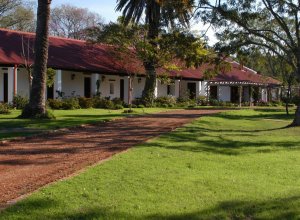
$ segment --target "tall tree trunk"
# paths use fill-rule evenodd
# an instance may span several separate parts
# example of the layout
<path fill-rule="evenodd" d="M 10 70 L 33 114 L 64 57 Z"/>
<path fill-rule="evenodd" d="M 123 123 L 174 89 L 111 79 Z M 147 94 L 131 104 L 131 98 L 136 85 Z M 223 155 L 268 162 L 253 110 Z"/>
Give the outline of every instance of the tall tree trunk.
<path fill-rule="evenodd" d="M 289 126 L 291 127 L 300 126 L 300 101 L 297 106 L 296 112 L 295 113 L 295 117 L 291 125 Z M 298 62 L 297 75 L 297 76 L 300 82 L 300 62 Z M 300 88 L 299 90 L 299 96 L 300 94 Z"/>
<path fill-rule="evenodd" d="M 156 40 L 159 35 L 160 21 L 160 11 L 161 9 L 159 3 L 156 1 L 152 0 L 147 3 L 146 10 L 146 19 L 148 20 L 149 26 L 147 37 L 149 41 L 153 48 L 155 54 L 158 47 Z M 145 105 L 153 105 L 153 104 L 155 97 L 154 91 L 155 93 L 157 75 L 156 72 L 157 57 L 154 54 L 154 56 L 147 58 L 147 62 L 144 62 L 144 66 L 146 73 L 146 80 L 145 85 L 142 96 L 143 101 Z"/>
<path fill-rule="evenodd" d="M 289 105 L 291 101 L 291 96 L 292 88 L 291 90 L 292 84 L 291 79 L 289 79 L 288 82 L 288 89 L 287 94 L 286 101 L 285 105 L 286 103 L 286 114 L 289 115 Z"/>
<path fill-rule="evenodd" d="M 35 53 L 34 62 L 33 77 L 29 103 L 25 108 L 22 113 L 22 118 L 27 118 L 44 117 L 46 114 L 45 98 L 46 82 L 47 63 L 48 57 L 48 40 L 49 30 L 48 30 L 50 15 L 50 8 L 51 0 L 38 0 L 37 21 L 36 35 L 35 44 Z"/>
<path fill-rule="evenodd" d="M 156 71 L 154 65 L 151 63 L 145 63 L 144 65 L 146 72 L 146 78 L 145 85 L 142 96 L 143 101 L 146 106 L 153 106 L 154 101 L 155 97 L 156 80 L 157 78 Z"/>
<path fill-rule="evenodd" d="M 291 127 L 300 126 L 300 102 L 297 107 L 297 109 L 295 113 L 295 117 L 291 125 L 290 124 Z"/>

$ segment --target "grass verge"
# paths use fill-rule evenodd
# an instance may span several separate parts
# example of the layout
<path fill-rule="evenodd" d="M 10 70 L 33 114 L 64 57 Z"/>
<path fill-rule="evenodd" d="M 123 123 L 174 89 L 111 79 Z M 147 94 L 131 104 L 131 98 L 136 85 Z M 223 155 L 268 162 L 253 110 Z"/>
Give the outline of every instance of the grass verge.
<path fill-rule="evenodd" d="M 82 174 L 67 180 L 61 181 L 40 190 L 14 206 L 1 213 L 0 219 L 300 219 L 300 128 L 284 128 L 292 120 L 281 111 L 269 110 L 241 110 L 227 112 L 212 116 L 204 117 L 183 128 L 178 129 L 174 132 L 164 135 L 132 149 L 126 153 L 115 156 L 110 160 L 100 165 L 92 167 Z"/>
<path fill-rule="evenodd" d="M 54 120 L 30 119 L 21 119 L 17 118 L 22 112 L 18 110 L 13 110 L 11 114 L 0 114 L 0 140 L 2 139 L 15 137 L 22 136 L 27 136 L 50 130 L 77 126 L 83 124 L 88 124 L 95 123 L 106 120 L 110 120 L 125 117 L 126 117 L 130 114 L 123 114 L 124 110 L 118 110 L 96 109 L 81 109 L 77 110 L 57 110 L 49 111 L 57 118 Z M 135 113 L 129 115 L 138 114 L 147 114 L 165 111 L 169 109 L 157 108 L 146 108 L 142 109 L 134 109 Z"/>

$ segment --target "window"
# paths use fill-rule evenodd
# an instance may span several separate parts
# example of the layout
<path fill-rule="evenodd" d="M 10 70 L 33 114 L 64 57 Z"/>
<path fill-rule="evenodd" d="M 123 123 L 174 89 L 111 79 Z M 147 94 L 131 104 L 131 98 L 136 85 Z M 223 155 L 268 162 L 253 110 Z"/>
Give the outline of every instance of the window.
<path fill-rule="evenodd" d="M 113 95 L 114 93 L 114 83 L 110 83 L 109 85 L 110 85 L 109 89 L 110 87 L 110 94 Z"/>

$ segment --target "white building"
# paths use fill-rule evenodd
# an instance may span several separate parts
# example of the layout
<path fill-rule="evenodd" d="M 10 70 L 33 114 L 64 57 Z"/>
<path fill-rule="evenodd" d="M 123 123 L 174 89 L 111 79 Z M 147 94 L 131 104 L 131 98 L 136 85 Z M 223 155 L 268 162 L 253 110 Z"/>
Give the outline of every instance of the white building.
<path fill-rule="evenodd" d="M 124 58 L 121 60 L 116 58 L 113 54 L 113 48 L 108 45 L 92 45 L 88 44 L 84 41 L 55 37 L 50 37 L 49 42 L 49 50 L 48 67 L 55 69 L 56 73 L 53 87 L 47 89 L 47 98 L 57 98 L 61 95 L 68 96 L 76 96 L 91 97 L 100 91 L 102 97 L 120 98 L 127 102 L 131 102 L 133 99 L 141 97 L 145 82 L 145 75 L 141 63 L 133 60 Z M 201 96 L 208 96 L 223 101 L 236 102 L 241 98 L 242 101 L 254 101 L 251 91 L 258 90 L 261 95 L 261 100 L 266 101 L 270 100 L 273 93 L 273 98 L 277 98 L 278 94 L 272 87 L 277 87 L 281 83 L 271 78 L 266 78 L 247 68 L 241 68 L 238 63 L 232 62 L 232 69 L 225 73 L 221 73 L 213 79 L 208 81 L 203 81 L 203 68 L 195 69 L 187 69 L 180 71 L 168 71 L 169 76 L 174 82 L 168 86 L 157 80 L 156 97 L 171 95 L 177 98 L 188 94 L 192 99 Z M 15 95 L 29 96 L 29 79 L 25 67 L 31 65 L 33 61 L 33 48 L 35 35 L 31 33 L 12 31 L 4 29 L 0 29 L 0 102 L 11 102 Z"/>

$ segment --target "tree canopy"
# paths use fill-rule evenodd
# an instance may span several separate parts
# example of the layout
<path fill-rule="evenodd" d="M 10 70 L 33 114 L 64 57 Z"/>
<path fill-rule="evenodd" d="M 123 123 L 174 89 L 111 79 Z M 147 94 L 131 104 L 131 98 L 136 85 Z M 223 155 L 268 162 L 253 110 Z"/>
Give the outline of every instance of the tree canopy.
<path fill-rule="evenodd" d="M 35 4 L 33 2 L 16 0 L 0 0 L 0 27 L 5 28 L 9 28 L 9 29 L 25 31 L 33 32 L 35 29 L 35 19 L 34 6 Z"/>
<path fill-rule="evenodd" d="M 50 32 L 52 35 L 71 38 L 78 39 L 86 39 L 86 30 L 93 27 L 98 26 L 104 22 L 104 20 L 99 14 L 92 12 L 86 8 L 81 8 L 67 4 L 63 4 L 52 9 L 51 15 L 50 26 Z"/>
<path fill-rule="evenodd" d="M 300 2 L 295 0 L 234 0 L 228 1 L 224 0 L 220 0 L 213 2 L 209 0 L 200 0 L 198 8 L 197 16 L 207 23 L 211 23 L 217 31 L 217 35 L 220 41 L 216 46 L 217 50 L 224 53 L 232 53 L 238 50 L 252 47 L 264 48 L 274 54 L 291 67 L 300 80 Z M 300 102 L 293 125 L 300 125 Z"/>

